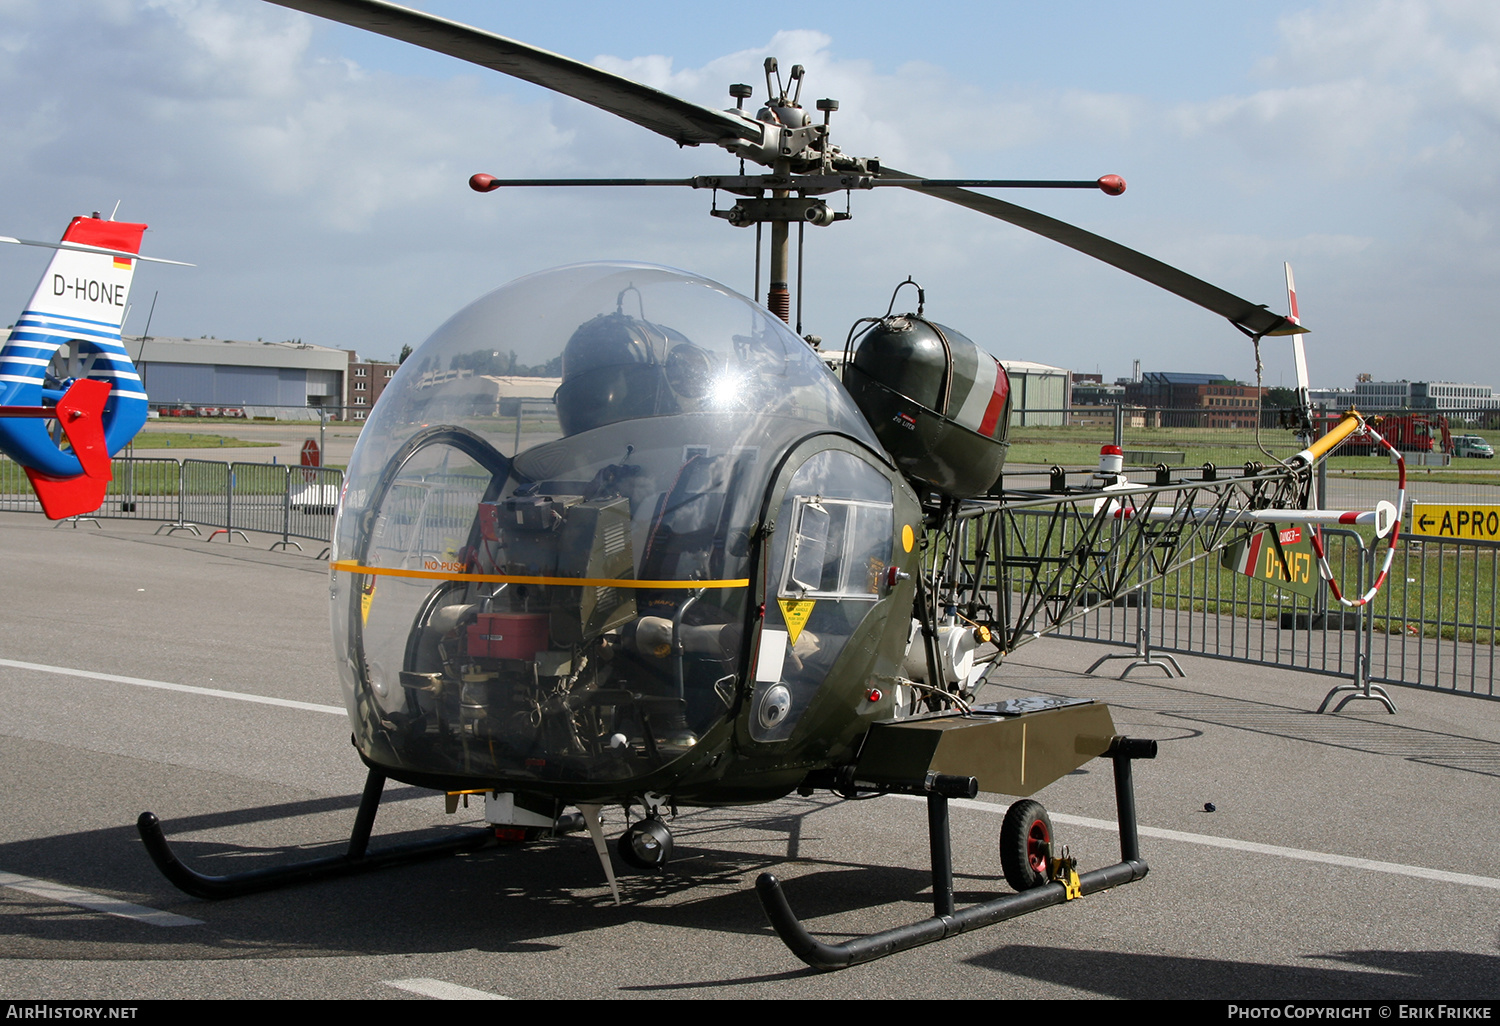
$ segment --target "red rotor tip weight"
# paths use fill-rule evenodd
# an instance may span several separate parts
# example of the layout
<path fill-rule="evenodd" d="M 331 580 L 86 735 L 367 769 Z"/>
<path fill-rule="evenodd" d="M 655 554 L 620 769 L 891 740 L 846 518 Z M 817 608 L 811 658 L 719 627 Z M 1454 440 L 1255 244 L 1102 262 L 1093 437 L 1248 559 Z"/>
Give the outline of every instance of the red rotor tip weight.
<path fill-rule="evenodd" d="M 492 191 L 499 186 L 494 177 L 490 175 L 482 173 L 475 173 L 469 180 L 469 185 L 474 191 L 482 193 Z"/>
<path fill-rule="evenodd" d="M 1108 195 L 1117 196 L 1126 191 L 1126 182 L 1122 177 L 1112 174 L 1106 174 L 1097 180 L 1098 187 Z"/>

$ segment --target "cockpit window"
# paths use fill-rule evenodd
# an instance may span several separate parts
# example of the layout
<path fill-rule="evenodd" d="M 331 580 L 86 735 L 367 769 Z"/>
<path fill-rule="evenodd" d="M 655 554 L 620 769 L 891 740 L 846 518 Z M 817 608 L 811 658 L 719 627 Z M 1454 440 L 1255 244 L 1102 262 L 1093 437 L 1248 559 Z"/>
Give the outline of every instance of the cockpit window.
<path fill-rule="evenodd" d="M 779 597 L 800 599 L 830 597 L 873 598 L 878 594 L 879 574 L 886 567 L 893 514 L 893 504 L 815 497 L 797 497 L 794 507 L 795 531 Z"/>

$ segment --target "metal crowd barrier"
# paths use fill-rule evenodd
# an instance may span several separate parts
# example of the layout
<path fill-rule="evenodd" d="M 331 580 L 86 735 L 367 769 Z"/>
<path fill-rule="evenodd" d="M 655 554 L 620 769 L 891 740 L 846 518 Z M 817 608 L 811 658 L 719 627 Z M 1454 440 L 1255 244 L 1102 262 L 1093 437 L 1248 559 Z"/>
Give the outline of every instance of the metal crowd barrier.
<path fill-rule="evenodd" d="M 8 459 L 0 458 L 0 510 L 8 512 L 41 512 L 41 507 L 21 466 Z"/>
<path fill-rule="evenodd" d="M 335 515 L 343 485 L 343 472 L 337 469 L 321 468 L 289 467 L 286 505 L 282 530 L 282 540 L 277 546 L 295 545 L 295 538 L 331 544 Z"/>
<path fill-rule="evenodd" d="M 1346 610 L 1322 588 L 1314 596 L 1285 591 L 1221 566 L 1221 553 L 1200 553 L 1179 568 L 1089 612 L 1066 627 L 1065 636 L 1137 646 L 1149 660 L 1151 650 L 1200 655 L 1285 667 L 1348 679 L 1362 693 L 1369 688 L 1369 618 L 1358 610 Z M 1369 579 L 1371 554 L 1360 534 L 1346 529 L 1324 529 L 1324 547 L 1335 575 L 1346 594 L 1361 595 Z"/>
<path fill-rule="evenodd" d="M 1500 545 L 1485 542 L 1409 539 L 1402 539 L 1389 579 L 1373 604 L 1348 611 L 1322 591 L 1314 597 L 1285 592 L 1221 567 L 1218 553 L 1201 553 L 1185 565 L 1149 583 L 1144 580 L 1113 600 L 1087 595 L 1051 633 L 1136 648 L 1138 662 L 1152 663 L 1151 650 L 1235 659 L 1346 678 L 1356 690 L 1383 684 L 1420 686 L 1497 699 L 1495 638 L 1500 631 Z M 276 536 L 272 548 L 298 546 L 298 540 L 329 545 L 343 474 L 336 469 L 195 460 L 116 458 L 106 500 L 93 517 L 162 521 L 162 531 L 211 529 L 204 536 L 248 539 L 247 531 Z M 476 481 L 473 497 L 450 475 L 434 473 L 398 485 L 387 505 L 393 531 L 421 533 L 428 548 L 443 545 L 466 530 L 481 487 Z M 1346 529 L 1324 529 L 1324 545 L 1345 594 L 1361 594 L 1384 555 L 1385 543 Z M 22 468 L 0 457 L 0 512 L 41 512 Z M 1045 531 L 1045 517 L 1021 513 L 1015 517 L 1016 531 Z M 1081 522 L 1064 524 L 1065 532 L 1080 530 Z"/>
<path fill-rule="evenodd" d="M 180 494 L 181 498 L 179 519 L 189 524 L 215 528 L 209 539 L 222 532 L 230 542 L 234 536 L 231 463 L 186 458 L 182 463 Z"/>
<path fill-rule="evenodd" d="M 1369 606 L 1348 608 L 1331 598 L 1325 585 L 1311 596 L 1284 591 L 1222 567 L 1219 553 L 1202 553 L 1184 566 L 1150 582 L 1141 582 L 1121 596 L 1083 609 L 1053 632 L 1059 636 L 1135 647 L 1137 663 L 1166 666 L 1152 651 L 1209 656 L 1283 667 L 1348 679 L 1336 692 L 1378 699 L 1382 683 L 1424 687 L 1489 698 L 1500 697 L 1496 684 L 1497 611 L 1500 607 L 1500 547 L 1492 543 L 1405 539 L 1401 540 L 1387 583 Z M 1323 542 L 1332 568 L 1345 595 L 1362 595 L 1384 558 L 1385 543 L 1347 529 L 1323 529 Z"/>
<path fill-rule="evenodd" d="M 1408 539 L 1398 552 L 1387 584 L 1370 609 L 1370 679 L 1377 682 L 1402 683 L 1417 682 L 1441 689 L 1497 698 L 1496 673 L 1497 576 L 1500 572 L 1500 547 L 1493 543 Z"/>
<path fill-rule="evenodd" d="M 299 547 L 298 540 L 330 545 L 334 516 L 343 481 L 342 470 L 269 464 L 120 457 L 112 460 L 112 478 L 102 507 L 87 516 L 96 519 L 131 519 L 163 522 L 158 532 L 188 531 L 212 539 L 220 535 L 249 541 L 247 530 L 279 537 L 270 547 Z M 0 512 L 42 512 L 22 468 L 9 459 L 0 458 Z"/>
<path fill-rule="evenodd" d="M 113 479 L 107 491 L 101 513 L 94 515 L 146 520 L 164 520 L 175 516 L 179 508 L 180 466 L 176 460 L 160 458 L 123 458 L 112 461 Z"/>
<path fill-rule="evenodd" d="M 273 534 L 283 534 L 289 505 L 288 482 L 289 466 L 278 464 L 263 464 L 232 462 L 229 466 L 229 517 L 225 529 L 243 534 L 247 530 Z"/>

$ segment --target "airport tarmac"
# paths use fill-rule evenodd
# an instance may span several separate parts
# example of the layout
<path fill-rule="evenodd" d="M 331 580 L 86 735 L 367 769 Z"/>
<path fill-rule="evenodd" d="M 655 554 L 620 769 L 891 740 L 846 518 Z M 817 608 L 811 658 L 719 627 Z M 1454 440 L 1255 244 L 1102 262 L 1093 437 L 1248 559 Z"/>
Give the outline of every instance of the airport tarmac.
<path fill-rule="evenodd" d="M 624 906 L 614 907 L 589 841 L 576 835 L 216 903 L 184 896 L 155 871 L 133 829 L 137 814 L 150 808 L 189 864 L 211 873 L 343 850 L 365 773 L 350 745 L 328 644 L 328 568 L 307 555 L 266 551 L 266 544 L 152 535 L 154 523 L 55 526 L 36 515 L 0 514 L 0 604 L 0 990 L 7 999 L 287 998 L 1123 998 L 1500 999 L 1500 703 L 1413 689 L 1393 689 L 1399 715 L 1359 702 L 1332 716 L 1312 713 L 1334 678 L 1184 656 L 1185 679 L 1139 669 L 1126 681 L 1081 672 L 1108 647 L 1045 638 L 1015 651 L 980 698 L 1059 693 L 1109 701 L 1119 732 L 1160 742 L 1159 759 L 1135 764 L 1143 853 L 1152 870 L 1143 881 L 839 973 L 806 969 L 771 932 L 752 889 L 757 873 L 774 869 L 812 931 L 827 941 L 931 915 L 924 805 L 912 799 L 842 802 L 822 793 L 742 809 L 684 810 L 673 824 L 677 855 L 664 875 L 623 875 Z M 1039 793 L 1084 870 L 1117 861 L 1111 770 L 1097 761 Z M 959 905 L 1006 891 L 995 846 L 1006 798 L 987 794 L 952 808 Z M 376 845 L 474 821 L 476 809 L 446 817 L 439 796 L 393 783 L 375 825 Z"/>

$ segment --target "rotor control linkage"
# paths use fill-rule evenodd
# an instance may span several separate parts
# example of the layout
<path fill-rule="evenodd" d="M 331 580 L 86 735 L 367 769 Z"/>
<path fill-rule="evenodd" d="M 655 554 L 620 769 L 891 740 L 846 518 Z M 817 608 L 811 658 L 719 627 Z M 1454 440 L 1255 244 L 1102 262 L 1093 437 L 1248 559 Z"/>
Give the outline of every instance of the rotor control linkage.
<path fill-rule="evenodd" d="M 697 190 L 719 190 L 750 197 L 758 197 L 768 190 L 795 191 L 804 196 L 821 195 L 842 191 L 873 189 L 876 185 L 901 183 L 886 183 L 866 174 L 813 174 L 705 175 L 682 179 L 644 178 L 591 178 L 501 179 L 485 173 L 476 173 L 469 178 L 469 186 L 474 192 L 485 193 L 508 187 L 685 187 Z"/>
<path fill-rule="evenodd" d="M 830 945 L 814 938 L 796 917 L 775 875 L 762 872 L 755 887 L 769 921 L 789 949 L 812 968 L 826 971 L 845 968 L 1013 918 L 1070 900 L 1068 882 L 1057 880 L 960 910 L 954 910 L 947 796 L 928 793 L 929 838 L 932 857 L 934 915 L 929 919 Z M 1156 757 L 1156 741 L 1116 737 L 1104 755 L 1113 761 L 1122 862 L 1077 876 L 1077 895 L 1085 895 L 1136 881 L 1146 876 L 1149 868 L 1140 856 L 1131 767 L 1131 760 Z"/>
<path fill-rule="evenodd" d="M 191 896 L 211 900 L 232 898 L 305 882 L 360 873 L 393 865 L 404 864 L 477 848 L 493 840 L 493 831 L 486 829 L 466 831 L 460 835 L 393 846 L 369 853 L 368 843 L 386 778 L 384 774 L 372 768 L 368 775 L 346 853 L 293 864 L 219 876 L 204 875 L 183 864 L 171 850 L 155 814 L 148 811 L 140 814 L 136 825 L 150 858 L 171 883 Z"/>
<path fill-rule="evenodd" d="M 1121 195 L 1126 189 L 1126 181 L 1118 175 L 1108 174 L 1092 180 L 926 179 L 914 177 L 878 177 L 872 174 L 702 175 L 688 178 L 577 178 L 502 179 L 482 172 L 470 176 L 469 185 L 474 192 L 486 193 L 505 187 L 689 187 L 695 189 L 716 189 L 756 197 L 766 190 L 794 190 L 804 195 L 817 195 L 850 190 L 867 190 L 880 186 L 896 186 L 911 189 L 934 188 L 1097 189 L 1111 196 Z"/>

